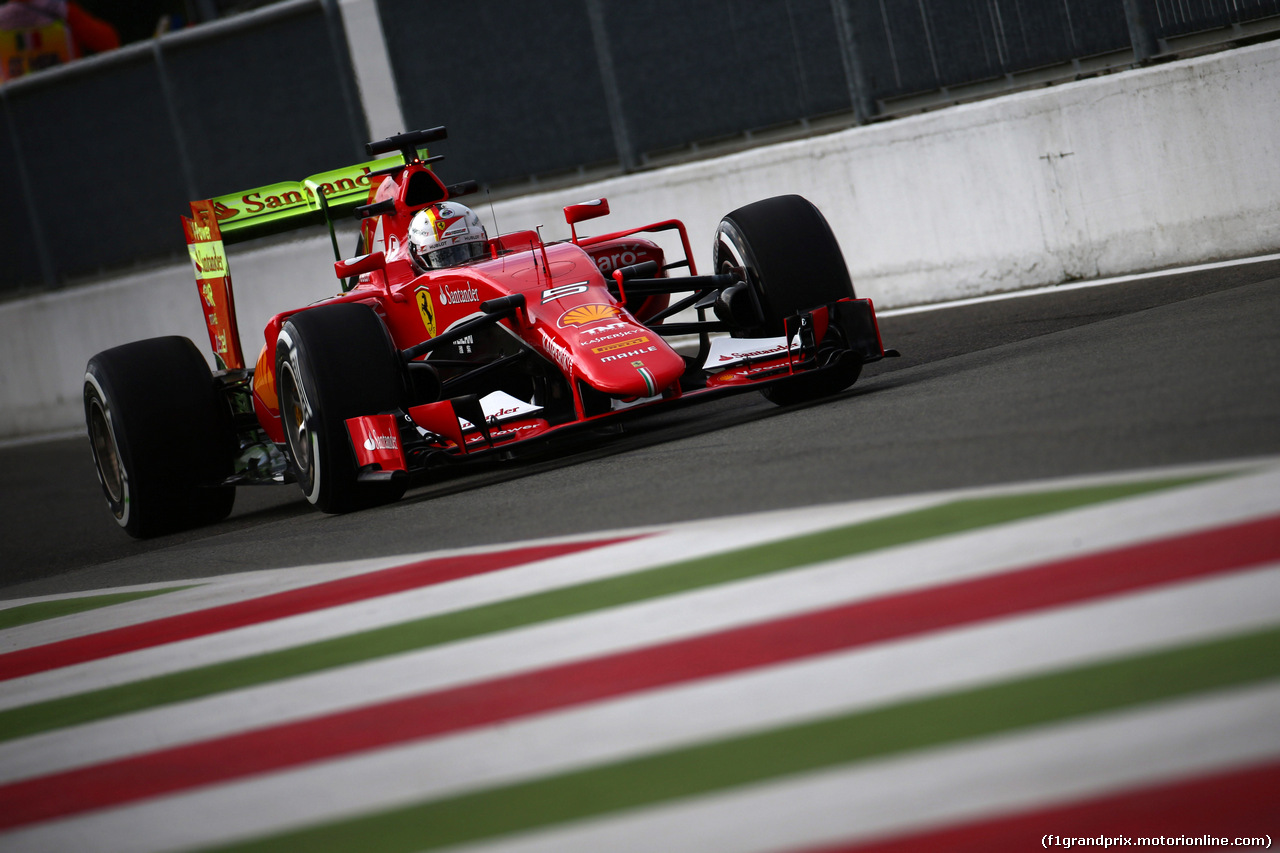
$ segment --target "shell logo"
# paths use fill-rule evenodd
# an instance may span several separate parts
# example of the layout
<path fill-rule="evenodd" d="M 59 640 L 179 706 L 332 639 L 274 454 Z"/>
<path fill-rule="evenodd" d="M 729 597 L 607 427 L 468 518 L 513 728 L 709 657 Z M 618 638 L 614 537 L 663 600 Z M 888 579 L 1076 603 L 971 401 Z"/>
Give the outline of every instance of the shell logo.
<path fill-rule="evenodd" d="M 572 326 L 578 326 L 610 319 L 621 315 L 619 308 L 602 304 L 586 304 L 572 308 L 562 314 L 558 322 L 559 327 Z"/>

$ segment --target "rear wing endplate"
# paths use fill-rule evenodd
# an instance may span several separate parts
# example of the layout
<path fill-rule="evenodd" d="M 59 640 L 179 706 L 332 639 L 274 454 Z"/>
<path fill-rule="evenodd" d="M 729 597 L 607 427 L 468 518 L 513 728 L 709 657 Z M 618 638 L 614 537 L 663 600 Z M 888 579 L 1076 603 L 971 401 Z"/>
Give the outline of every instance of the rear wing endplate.
<path fill-rule="evenodd" d="M 222 237 L 212 200 L 190 202 L 192 217 L 182 217 L 186 238 L 200 296 L 201 306 L 218 370 L 239 370 L 245 367 L 236 320 L 230 274 Z"/>
<path fill-rule="evenodd" d="M 232 283 L 224 245 L 322 223 L 329 228 L 336 258 L 341 258 L 333 226 L 333 217 L 352 214 L 356 207 L 370 203 L 384 177 L 405 164 L 401 156 L 390 156 L 371 162 L 321 173 L 297 182 L 281 182 L 238 193 L 190 202 L 191 217 L 181 217 L 200 296 L 201 304 L 218 370 L 239 370 L 245 367 L 236 320 Z M 418 153 L 425 159 L 427 153 L 424 149 Z"/>

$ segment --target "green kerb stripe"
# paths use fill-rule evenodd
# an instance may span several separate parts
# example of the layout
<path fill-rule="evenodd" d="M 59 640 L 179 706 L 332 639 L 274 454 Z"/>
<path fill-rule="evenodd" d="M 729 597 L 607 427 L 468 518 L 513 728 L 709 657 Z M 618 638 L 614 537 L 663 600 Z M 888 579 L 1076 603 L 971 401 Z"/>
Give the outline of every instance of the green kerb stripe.
<path fill-rule="evenodd" d="M 0 630 L 141 599 L 192 588 L 190 585 L 138 592 L 105 594 L 33 603 L 0 610 Z"/>
<path fill-rule="evenodd" d="M 11 709 L 0 713 L 0 741 L 419 649 L 768 574 L 815 563 L 1187 484 L 1207 478 L 1187 478 L 965 500 L 793 538 L 398 624 L 318 642 Z"/>
<path fill-rule="evenodd" d="M 713 792 L 772 779 L 1016 730 L 1264 680 L 1280 675 L 1280 628 L 1262 632 L 833 718 L 436 801 L 225 847 L 221 851 L 414 851 L 478 840 Z"/>

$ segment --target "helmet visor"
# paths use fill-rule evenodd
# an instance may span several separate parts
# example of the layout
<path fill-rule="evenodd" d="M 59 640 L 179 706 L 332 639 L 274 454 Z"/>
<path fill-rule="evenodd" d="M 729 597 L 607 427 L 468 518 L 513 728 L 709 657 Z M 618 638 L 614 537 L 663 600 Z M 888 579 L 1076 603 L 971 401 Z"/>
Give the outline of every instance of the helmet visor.
<path fill-rule="evenodd" d="M 429 266 L 436 269 L 451 267 L 487 256 L 485 242 L 474 242 L 444 247 L 427 253 L 426 258 Z"/>

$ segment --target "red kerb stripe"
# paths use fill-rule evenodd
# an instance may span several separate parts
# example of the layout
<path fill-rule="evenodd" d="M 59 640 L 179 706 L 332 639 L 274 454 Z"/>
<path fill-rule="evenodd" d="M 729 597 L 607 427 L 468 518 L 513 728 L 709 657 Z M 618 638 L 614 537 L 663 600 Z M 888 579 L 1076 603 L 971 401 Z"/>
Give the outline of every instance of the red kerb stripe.
<path fill-rule="evenodd" d="M 207 609 L 24 649 L 0 655 L 0 681 L 274 620 L 436 584 L 627 541 L 640 537 L 618 538 L 524 548 L 426 560 Z"/>
<path fill-rule="evenodd" d="M 1069 604 L 1193 578 L 1246 569 L 1280 558 L 1280 518 L 1276 517 L 922 590 L 888 596 L 689 639 L 421 695 L 164 750 L 0 786 L 0 828 L 24 824 L 490 724 L 540 712 L 1014 614 Z"/>

